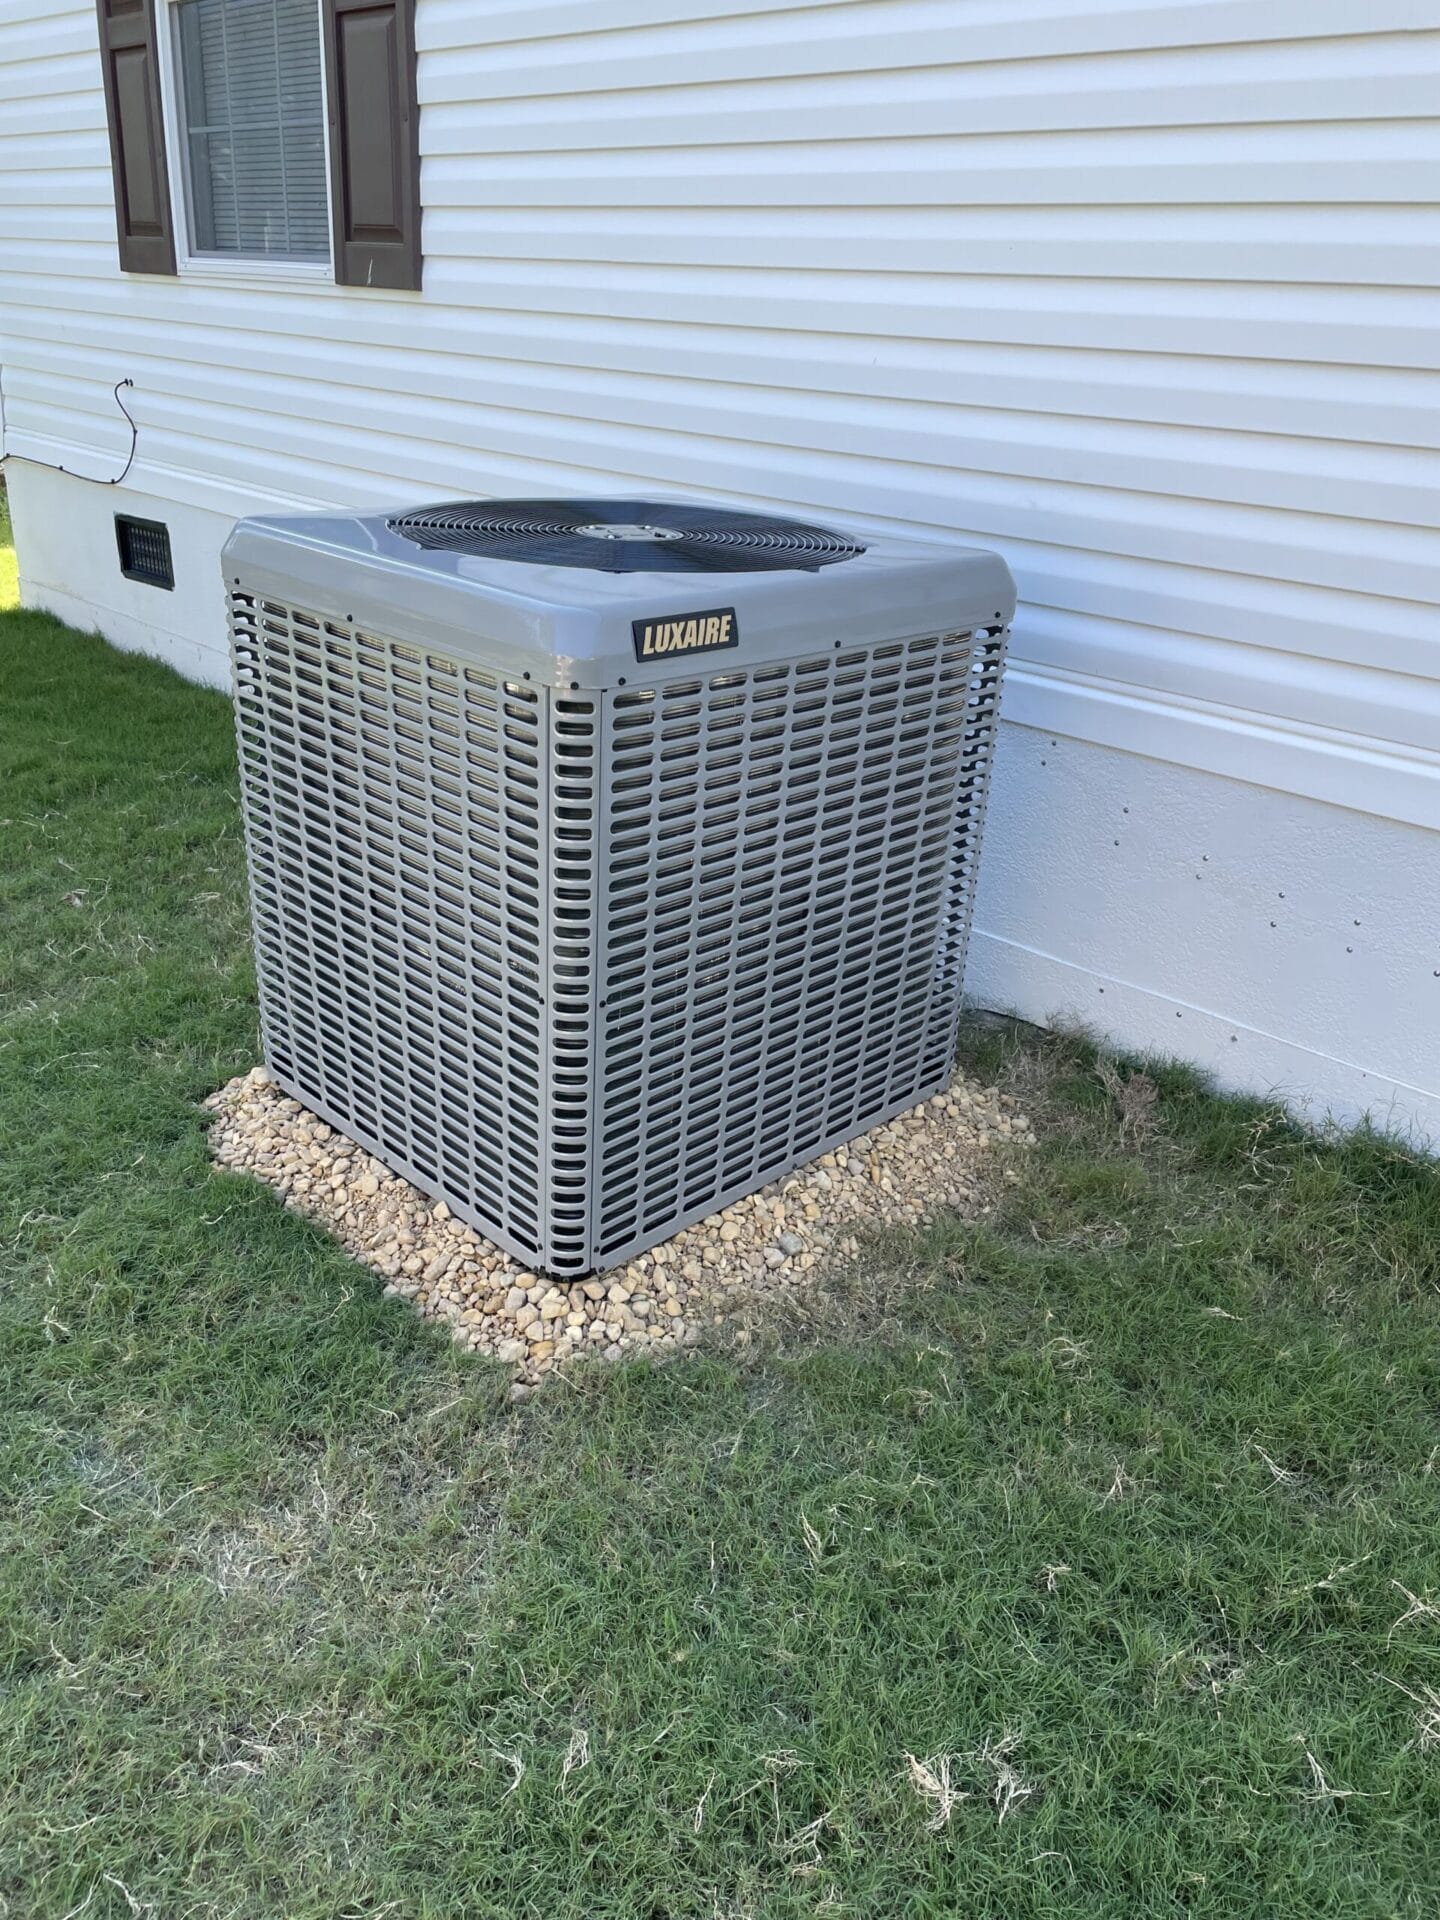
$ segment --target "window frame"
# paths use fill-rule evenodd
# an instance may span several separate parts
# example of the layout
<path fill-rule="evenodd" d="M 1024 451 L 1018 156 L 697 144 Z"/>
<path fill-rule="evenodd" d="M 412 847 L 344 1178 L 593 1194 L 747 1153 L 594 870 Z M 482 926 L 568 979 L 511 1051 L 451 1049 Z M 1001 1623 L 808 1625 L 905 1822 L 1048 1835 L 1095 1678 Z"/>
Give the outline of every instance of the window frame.
<path fill-rule="evenodd" d="M 327 256 L 324 260 L 303 260 L 280 255 L 235 255 L 195 252 L 192 242 L 192 209 L 189 155 L 186 136 L 179 32 L 175 26 L 177 0 L 161 0 L 156 9 L 157 65 L 160 87 L 162 120 L 175 236 L 176 274 L 180 279 L 230 286 L 335 285 L 333 179 L 330 118 L 328 111 L 328 51 L 320 0 L 314 0 L 319 41 L 326 206 Z"/>

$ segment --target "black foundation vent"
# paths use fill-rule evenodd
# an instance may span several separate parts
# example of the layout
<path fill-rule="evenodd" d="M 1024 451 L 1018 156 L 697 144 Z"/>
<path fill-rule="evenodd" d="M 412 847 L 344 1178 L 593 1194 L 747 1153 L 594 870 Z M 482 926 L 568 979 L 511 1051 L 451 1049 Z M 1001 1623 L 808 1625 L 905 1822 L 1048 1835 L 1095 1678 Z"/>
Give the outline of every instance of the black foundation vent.
<path fill-rule="evenodd" d="M 164 523 L 118 514 L 115 523 L 120 569 L 125 578 L 165 590 L 174 590 L 174 576 L 169 529 Z"/>

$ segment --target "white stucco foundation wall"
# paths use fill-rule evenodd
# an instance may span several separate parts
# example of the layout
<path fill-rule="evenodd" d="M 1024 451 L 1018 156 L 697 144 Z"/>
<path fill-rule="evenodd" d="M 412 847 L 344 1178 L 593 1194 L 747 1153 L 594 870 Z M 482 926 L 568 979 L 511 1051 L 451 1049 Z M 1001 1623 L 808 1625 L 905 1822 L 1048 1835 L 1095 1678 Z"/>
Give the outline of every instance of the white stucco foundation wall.
<path fill-rule="evenodd" d="M 1350 1124 L 1364 1117 L 1423 1146 L 1440 1147 L 1440 848 L 1433 830 L 1010 722 L 1001 731 L 967 982 L 972 999 L 1046 1025 L 1073 1024 L 1112 1037 L 1126 1048 L 1182 1057 L 1208 1070 L 1228 1089 L 1275 1095 L 1311 1121 Z"/>
<path fill-rule="evenodd" d="M 219 552 L 234 520 L 226 514 L 157 498 L 132 488 L 97 485 L 20 458 L 7 463 L 6 476 L 19 561 L 21 605 L 49 612 L 84 631 L 99 631 L 116 646 L 158 657 L 192 680 L 224 689 L 231 683 Z M 175 577 L 173 592 L 134 582 L 121 575 L 115 532 L 116 513 L 158 520 L 169 526 Z"/>

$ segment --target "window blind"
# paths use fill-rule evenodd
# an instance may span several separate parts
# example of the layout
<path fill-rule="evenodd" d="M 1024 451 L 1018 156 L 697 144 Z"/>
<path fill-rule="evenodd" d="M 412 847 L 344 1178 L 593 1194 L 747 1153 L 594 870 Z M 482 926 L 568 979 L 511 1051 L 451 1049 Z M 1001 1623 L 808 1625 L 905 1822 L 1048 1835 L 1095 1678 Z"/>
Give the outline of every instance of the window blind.
<path fill-rule="evenodd" d="M 188 170 L 187 185 L 192 248 L 196 253 L 327 260 L 330 252 L 319 18 L 316 0 L 180 0 L 176 13 Z"/>

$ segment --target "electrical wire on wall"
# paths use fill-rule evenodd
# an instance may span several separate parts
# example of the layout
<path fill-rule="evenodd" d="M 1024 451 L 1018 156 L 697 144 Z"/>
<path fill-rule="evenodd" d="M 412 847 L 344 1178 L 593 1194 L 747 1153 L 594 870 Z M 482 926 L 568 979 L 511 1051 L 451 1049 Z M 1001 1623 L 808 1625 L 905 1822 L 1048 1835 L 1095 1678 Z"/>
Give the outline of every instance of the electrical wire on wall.
<path fill-rule="evenodd" d="M 20 456 L 31 462 L 96 485 L 111 487 L 120 485 L 127 477 L 134 462 L 138 439 L 138 426 L 121 396 L 122 389 L 134 388 L 133 379 L 126 377 L 116 382 L 113 390 L 115 401 L 130 427 L 130 445 L 124 464 L 119 473 L 111 478 L 84 474 L 57 462 L 38 460 L 29 455 Z M 0 468 L 4 464 L 16 455 L 0 455 Z"/>

